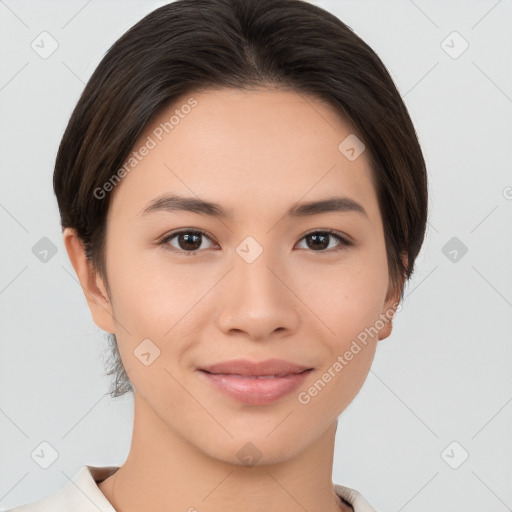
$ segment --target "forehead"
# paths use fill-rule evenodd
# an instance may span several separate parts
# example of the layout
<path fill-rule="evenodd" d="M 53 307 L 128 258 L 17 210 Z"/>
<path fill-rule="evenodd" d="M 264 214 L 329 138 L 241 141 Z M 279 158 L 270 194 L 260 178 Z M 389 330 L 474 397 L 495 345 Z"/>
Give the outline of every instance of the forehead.
<path fill-rule="evenodd" d="M 163 193 L 176 193 L 189 196 L 193 195 L 223 204 L 227 209 L 236 211 L 240 208 L 256 211 L 262 206 L 274 208 L 282 204 L 283 211 L 296 202 L 334 194 L 348 196 L 364 205 L 370 216 L 378 215 L 375 192 L 373 188 L 368 158 L 364 151 L 357 159 L 351 161 L 339 150 L 340 143 L 353 134 L 353 129 L 331 106 L 313 97 L 300 93 L 267 89 L 262 90 L 212 89 L 183 96 L 160 112 L 150 121 L 133 149 L 138 155 L 132 156 L 121 181 L 115 188 L 111 206 L 114 215 L 121 212 L 133 214 L 138 213 L 148 201 Z"/>

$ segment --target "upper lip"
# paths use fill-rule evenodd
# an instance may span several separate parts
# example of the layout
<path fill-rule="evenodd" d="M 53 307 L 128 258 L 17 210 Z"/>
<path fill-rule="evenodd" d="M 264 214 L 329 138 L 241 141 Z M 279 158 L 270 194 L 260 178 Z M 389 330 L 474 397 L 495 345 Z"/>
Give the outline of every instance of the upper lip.
<path fill-rule="evenodd" d="M 200 368 L 201 370 L 216 374 L 234 374 L 244 376 L 258 376 L 281 375 L 296 374 L 313 368 L 307 366 L 296 364 L 292 362 L 280 359 L 268 359 L 263 361 L 257 362 L 241 359 L 237 359 L 223 362 Z"/>

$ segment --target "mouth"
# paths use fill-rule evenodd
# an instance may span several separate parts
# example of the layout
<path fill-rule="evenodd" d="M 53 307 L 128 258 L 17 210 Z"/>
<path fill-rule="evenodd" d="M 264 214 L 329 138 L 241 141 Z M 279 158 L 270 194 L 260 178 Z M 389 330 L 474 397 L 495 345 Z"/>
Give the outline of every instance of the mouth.
<path fill-rule="evenodd" d="M 273 360 L 261 363 L 239 362 L 228 362 L 206 368 L 201 368 L 199 372 L 218 391 L 244 404 L 249 405 L 261 406 L 270 404 L 288 395 L 303 383 L 314 369 L 284 361 Z"/>
<path fill-rule="evenodd" d="M 295 373 L 285 373 L 269 375 L 247 375 L 232 373 L 215 373 L 204 370 L 200 370 L 211 375 L 216 375 L 230 377 L 237 377 L 243 379 L 273 379 L 285 377 L 289 376 L 298 375 L 302 373 L 311 371 L 312 368 Z"/>
<path fill-rule="evenodd" d="M 283 377 L 289 375 L 299 374 L 312 368 L 308 366 L 295 363 L 286 360 L 278 359 L 270 359 L 258 362 L 240 359 L 236 360 L 227 361 L 200 368 L 202 371 L 213 374 L 233 375 L 243 377 L 268 378 Z"/>

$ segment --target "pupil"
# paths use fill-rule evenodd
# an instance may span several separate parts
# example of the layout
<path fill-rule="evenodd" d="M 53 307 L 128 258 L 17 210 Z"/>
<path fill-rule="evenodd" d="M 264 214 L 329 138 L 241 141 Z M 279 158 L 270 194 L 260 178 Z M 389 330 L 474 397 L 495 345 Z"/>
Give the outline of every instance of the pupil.
<path fill-rule="evenodd" d="M 179 236 L 180 242 L 180 247 L 184 248 L 182 243 L 183 239 L 185 242 L 185 249 L 197 249 L 199 248 L 201 244 L 199 238 L 200 240 L 200 235 L 198 234 L 188 234 L 184 233 L 186 234 L 182 234 Z M 195 238 L 195 243 L 191 240 Z M 189 247 L 186 247 L 186 244 L 189 244 Z"/>
<path fill-rule="evenodd" d="M 329 245 L 327 241 L 328 237 L 328 234 L 327 236 L 322 234 L 318 235 L 316 234 L 312 234 L 314 235 L 309 235 L 308 239 L 309 238 L 314 241 L 318 241 L 323 238 L 323 243 L 317 244 L 313 244 L 313 247 L 316 247 L 321 249 L 325 249 Z"/>

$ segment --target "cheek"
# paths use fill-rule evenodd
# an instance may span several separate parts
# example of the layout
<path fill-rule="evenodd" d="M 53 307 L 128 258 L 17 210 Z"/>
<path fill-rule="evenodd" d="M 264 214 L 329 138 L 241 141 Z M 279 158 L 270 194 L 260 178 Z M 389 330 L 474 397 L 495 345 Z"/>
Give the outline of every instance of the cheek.
<path fill-rule="evenodd" d="M 325 295 L 318 294 L 312 297 L 320 314 L 323 324 L 329 326 L 329 331 L 323 338 L 327 350 L 325 359 L 317 375 L 306 390 L 305 400 L 309 399 L 316 404 L 312 409 L 318 407 L 319 415 L 334 410 L 339 414 L 349 405 L 364 384 L 374 358 L 378 339 L 378 329 L 375 328 L 381 312 L 387 281 L 375 279 L 371 273 L 353 273 L 339 276 L 334 283 L 330 281 Z"/>
<path fill-rule="evenodd" d="M 209 303 L 204 296 L 215 284 L 218 278 L 210 272 L 200 272 L 193 266 L 171 264 L 164 258 L 144 259 L 144 255 L 126 252 L 127 257 L 119 257 L 124 252 L 119 249 L 110 253 L 109 281 L 111 285 L 113 295 L 114 313 L 119 325 L 116 334 L 123 363 L 134 385 L 142 390 L 147 379 L 155 384 L 161 377 L 166 382 L 169 378 L 164 368 L 179 366 L 182 355 L 198 336 L 192 335 L 204 328 L 204 320 L 211 317 L 204 313 Z M 141 354 L 147 354 L 153 362 L 145 366 Z M 153 354 L 159 354 L 155 359 Z M 148 339 L 152 342 L 143 341 Z"/>
<path fill-rule="evenodd" d="M 156 258 L 144 258 L 142 254 L 137 255 L 133 251 L 124 257 L 116 256 L 113 251 L 111 261 L 115 261 L 110 271 L 116 316 L 125 320 L 132 328 L 127 327 L 129 331 L 140 331 L 145 329 L 162 335 L 176 323 L 205 292 L 209 280 L 214 281 L 210 278 L 202 279 L 202 273 L 185 266 L 169 263 L 164 257 Z"/>
<path fill-rule="evenodd" d="M 305 298 L 305 302 L 313 314 L 319 319 L 335 345 L 341 350 L 345 344 L 375 323 L 381 313 L 388 285 L 387 266 L 384 260 L 359 253 L 345 264 L 317 270 L 311 269 L 304 275 L 314 275 L 314 279 L 301 280 L 300 296 Z"/>
<path fill-rule="evenodd" d="M 330 354 L 325 359 L 324 363 L 301 390 L 297 398 L 300 405 L 303 409 L 308 411 L 310 418 L 335 417 L 343 412 L 356 396 L 365 382 L 375 354 L 376 344 L 369 339 L 364 342 L 350 337 L 338 336 L 331 346 Z"/>

